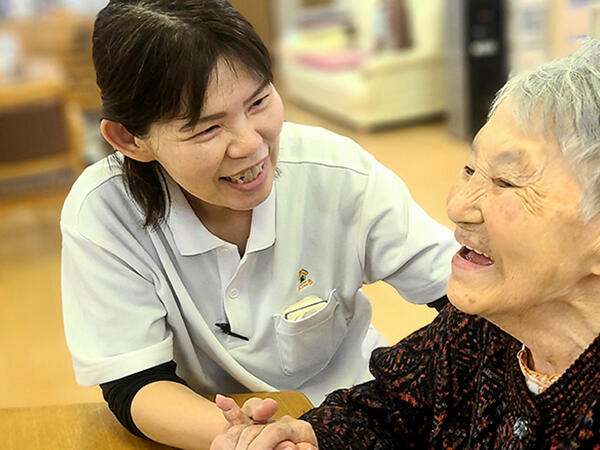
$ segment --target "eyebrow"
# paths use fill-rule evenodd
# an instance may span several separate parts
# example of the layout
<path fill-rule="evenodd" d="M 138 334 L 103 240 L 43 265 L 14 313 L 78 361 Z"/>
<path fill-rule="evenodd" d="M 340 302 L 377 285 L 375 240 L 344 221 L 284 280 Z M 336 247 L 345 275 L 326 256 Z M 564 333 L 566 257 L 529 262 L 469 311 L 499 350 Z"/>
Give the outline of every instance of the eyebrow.
<path fill-rule="evenodd" d="M 181 132 L 190 131 L 194 128 L 199 124 L 215 120 L 222 118 L 226 116 L 226 112 L 220 112 L 210 115 L 201 117 L 192 125 L 185 124 L 178 130 Z M 251 103 L 258 94 L 262 92 L 271 82 L 267 80 L 263 80 L 257 89 L 244 101 L 244 105 Z"/>
<path fill-rule="evenodd" d="M 493 162 L 503 164 L 518 163 L 522 163 L 522 157 L 523 151 L 520 149 L 516 149 L 512 150 L 505 150 L 494 156 Z"/>
<path fill-rule="evenodd" d="M 493 163 L 505 164 L 516 163 L 521 163 L 522 161 L 523 150 L 519 148 L 512 148 L 514 149 L 504 150 L 494 156 L 492 160 Z M 471 153 L 477 156 L 479 150 L 474 140 L 471 146 Z"/>

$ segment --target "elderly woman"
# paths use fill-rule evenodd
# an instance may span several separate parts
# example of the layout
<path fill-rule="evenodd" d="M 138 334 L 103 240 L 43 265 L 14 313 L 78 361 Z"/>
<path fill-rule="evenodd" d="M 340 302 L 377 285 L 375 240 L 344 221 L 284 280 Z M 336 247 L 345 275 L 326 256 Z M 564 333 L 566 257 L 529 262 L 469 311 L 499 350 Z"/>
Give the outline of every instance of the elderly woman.
<path fill-rule="evenodd" d="M 451 303 L 432 323 L 391 348 L 375 349 L 369 366 L 376 380 L 330 394 L 319 408 L 311 410 L 298 420 L 245 428 L 239 425 L 213 443 L 213 448 L 227 447 L 238 440 L 239 447 L 262 448 L 292 446 L 290 442 L 318 445 L 320 449 L 364 448 L 512 448 L 600 448 L 600 160 L 600 42 L 589 40 L 572 56 L 557 60 L 510 80 L 497 96 L 489 120 L 474 139 L 471 155 L 450 192 L 447 204 L 448 215 L 456 225 L 455 237 L 462 247 L 454 256 L 447 290 Z M 232 408 L 223 398 L 222 407 Z"/>

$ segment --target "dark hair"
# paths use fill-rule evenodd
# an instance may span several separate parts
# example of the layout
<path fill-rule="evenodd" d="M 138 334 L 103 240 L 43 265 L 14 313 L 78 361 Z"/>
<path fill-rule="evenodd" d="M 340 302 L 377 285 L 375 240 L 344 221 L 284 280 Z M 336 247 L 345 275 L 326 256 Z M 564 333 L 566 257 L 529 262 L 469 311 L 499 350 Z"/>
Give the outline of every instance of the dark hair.
<path fill-rule="evenodd" d="M 268 82 L 272 81 L 271 63 L 268 51 L 248 21 L 225 0 L 111 0 L 107 6 L 99 12 L 95 22 L 93 40 L 93 59 L 102 99 L 102 117 L 120 123 L 133 135 L 141 138 L 148 133 L 151 124 L 164 120 L 181 119 L 192 125 L 199 119 L 204 102 L 206 90 L 219 58 L 224 58 L 229 64 L 240 63 L 253 74 Z M 158 225 L 165 217 L 170 200 L 166 189 L 164 175 L 158 161 L 144 163 L 125 157 L 122 164 L 124 182 L 129 194 L 141 208 L 145 217 L 145 227 Z"/>

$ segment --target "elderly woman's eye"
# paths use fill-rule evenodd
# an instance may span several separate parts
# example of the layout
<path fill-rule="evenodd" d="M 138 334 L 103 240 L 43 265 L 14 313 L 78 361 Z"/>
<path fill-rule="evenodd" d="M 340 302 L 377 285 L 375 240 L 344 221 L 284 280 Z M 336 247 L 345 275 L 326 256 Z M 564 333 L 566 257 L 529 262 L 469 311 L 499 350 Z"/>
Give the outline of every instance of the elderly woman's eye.
<path fill-rule="evenodd" d="M 494 178 L 494 182 L 498 187 L 505 188 L 512 188 L 516 187 L 515 185 L 503 179 L 499 178 L 495 179 Z"/>
<path fill-rule="evenodd" d="M 269 93 L 261 98 L 258 99 L 254 102 L 253 102 L 251 107 L 253 108 L 257 108 L 263 106 L 266 102 L 266 101 L 269 96 Z"/>
<path fill-rule="evenodd" d="M 465 166 L 464 166 L 463 170 L 466 175 L 469 176 L 473 175 L 475 171 L 474 169 L 467 165 Z"/>

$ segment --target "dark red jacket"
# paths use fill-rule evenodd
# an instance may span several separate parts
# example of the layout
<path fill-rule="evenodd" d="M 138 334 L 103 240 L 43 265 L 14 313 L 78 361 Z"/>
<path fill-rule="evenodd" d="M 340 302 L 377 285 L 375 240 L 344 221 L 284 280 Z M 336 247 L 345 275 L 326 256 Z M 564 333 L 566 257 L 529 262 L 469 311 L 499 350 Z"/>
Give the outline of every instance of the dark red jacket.
<path fill-rule="evenodd" d="M 321 406 L 306 413 L 302 418 L 310 422 L 317 435 L 320 449 L 527 449 L 600 449 L 600 337 L 580 356 L 561 378 L 540 395 L 534 396 L 527 388 L 516 357 L 522 344 L 484 319 L 464 314 L 448 305 L 430 325 L 414 333 L 391 348 L 375 349 L 369 365 L 376 380 L 346 390 L 339 390 L 329 395 Z"/>

